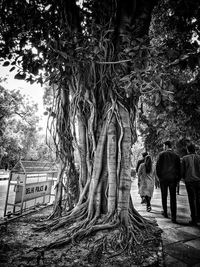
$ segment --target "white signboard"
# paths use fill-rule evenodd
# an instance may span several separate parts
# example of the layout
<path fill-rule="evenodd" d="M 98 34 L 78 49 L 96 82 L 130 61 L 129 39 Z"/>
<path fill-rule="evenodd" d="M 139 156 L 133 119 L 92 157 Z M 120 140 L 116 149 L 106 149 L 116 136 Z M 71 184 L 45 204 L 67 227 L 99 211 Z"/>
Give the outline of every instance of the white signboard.
<path fill-rule="evenodd" d="M 16 182 L 21 183 L 25 181 L 25 174 L 14 173 L 10 174 L 12 175 L 11 180 L 14 181 L 18 181 Z"/>
<path fill-rule="evenodd" d="M 33 199 L 47 195 L 49 195 L 51 192 L 52 185 L 53 181 L 44 181 L 46 182 L 42 182 L 26 184 L 25 189 L 23 201 L 27 201 Z M 22 199 L 23 190 L 23 186 L 19 185 L 19 187 L 17 191 L 16 190 L 15 204 L 20 203 L 21 203 Z"/>

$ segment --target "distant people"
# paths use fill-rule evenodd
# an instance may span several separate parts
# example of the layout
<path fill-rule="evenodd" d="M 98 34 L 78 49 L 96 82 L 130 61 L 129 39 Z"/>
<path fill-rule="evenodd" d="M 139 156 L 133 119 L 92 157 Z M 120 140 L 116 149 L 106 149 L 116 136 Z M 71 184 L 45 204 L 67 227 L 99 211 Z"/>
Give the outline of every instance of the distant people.
<path fill-rule="evenodd" d="M 179 154 L 181 162 L 182 162 L 182 160 L 183 156 L 187 155 L 188 151 L 187 153 L 187 148 L 185 147 L 183 147 L 181 153 Z M 180 180 L 177 184 L 177 195 L 180 195 Z"/>
<path fill-rule="evenodd" d="M 177 195 L 180 195 L 180 180 L 177 184 Z"/>
<path fill-rule="evenodd" d="M 142 155 L 142 159 L 138 160 L 136 167 L 136 173 L 138 173 L 139 167 L 141 163 L 144 163 L 145 158 L 148 154 L 148 152 L 143 152 Z"/>
<path fill-rule="evenodd" d="M 156 189 L 160 188 L 160 184 L 159 179 L 156 173 L 155 174 L 155 187 Z"/>
<path fill-rule="evenodd" d="M 136 167 L 136 174 L 138 174 L 138 171 L 141 164 L 144 163 L 145 159 L 145 157 L 149 154 L 147 152 L 143 152 L 142 155 L 142 159 L 138 160 Z M 141 196 L 141 200 L 142 198 L 141 203 L 142 204 L 146 202 L 146 201 L 144 196 Z"/>
<path fill-rule="evenodd" d="M 154 188 L 154 180 L 153 169 L 152 160 L 150 156 L 148 154 L 145 158 L 145 159 L 144 163 L 141 163 L 139 167 L 138 174 L 138 181 L 139 193 L 141 197 L 145 199 L 145 202 L 147 206 L 147 211 L 150 212 L 151 210 L 151 199 L 153 194 Z"/>
<path fill-rule="evenodd" d="M 182 162 L 183 155 L 184 156 L 188 154 L 187 149 L 187 145 L 191 144 L 191 140 L 188 138 L 182 138 L 178 140 L 177 145 L 177 153 L 180 157 Z M 178 182 L 177 187 L 177 195 L 180 195 L 180 182 Z"/>
<path fill-rule="evenodd" d="M 177 206 L 176 199 L 176 190 L 177 184 L 180 180 L 181 176 L 181 169 L 180 158 L 172 149 L 172 145 L 170 141 L 166 141 L 163 145 L 164 151 L 161 152 L 158 157 L 156 164 L 156 173 L 159 179 L 160 183 L 161 192 L 162 204 L 163 209 L 162 214 L 164 217 L 168 218 L 167 208 L 167 204 L 168 188 L 169 188 L 170 197 L 170 201 L 171 219 L 173 223 L 176 223 Z"/>
<path fill-rule="evenodd" d="M 6 172 L 8 169 L 8 165 L 9 164 L 5 163 L 5 168 L 4 168 Z"/>
<path fill-rule="evenodd" d="M 200 221 L 200 156 L 196 154 L 195 147 L 193 144 L 187 145 L 188 155 L 184 156 L 182 160 L 182 177 L 185 182 L 189 203 L 191 214 L 191 221 L 189 221 L 190 226 L 191 225 L 197 225 L 197 222 Z"/>
<path fill-rule="evenodd" d="M 154 177 L 155 187 L 156 189 L 160 188 L 160 184 L 159 179 L 156 172 L 156 162 L 154 162 L 153 167 L 153 173 Z"/>

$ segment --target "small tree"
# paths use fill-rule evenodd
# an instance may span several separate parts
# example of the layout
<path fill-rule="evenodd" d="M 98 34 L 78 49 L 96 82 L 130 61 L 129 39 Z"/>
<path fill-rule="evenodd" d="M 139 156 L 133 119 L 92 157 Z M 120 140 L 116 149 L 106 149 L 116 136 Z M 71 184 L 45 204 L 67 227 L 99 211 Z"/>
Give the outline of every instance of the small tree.
<path fill-rule="evenodd" d="M 49 147 L 46 146 L 43 150 L 40 144 L 40 151 L 37 151 L 37 146 L 39 146 L 39 140 L 41 139 L 41 135 L 39 138 L 39 131 L 38 126 L 39 118 L 35 114 L 37 111 L 37 105 L 29 102 L 25 97 L 21 95 L 19 91 L 13 90 L 9 92 L 1 86 L 0 89 L 0 105 L 1 117 L 0 121 L 1 129 L 0 141 L 1 153 L 1 167 L 7 166 L 11 167 L 21 158 L 28 160 L 35 159 L 41 159 L 42 152 Z M 43 134 L 43 144 L 45 141 L 45 137 Z"/>

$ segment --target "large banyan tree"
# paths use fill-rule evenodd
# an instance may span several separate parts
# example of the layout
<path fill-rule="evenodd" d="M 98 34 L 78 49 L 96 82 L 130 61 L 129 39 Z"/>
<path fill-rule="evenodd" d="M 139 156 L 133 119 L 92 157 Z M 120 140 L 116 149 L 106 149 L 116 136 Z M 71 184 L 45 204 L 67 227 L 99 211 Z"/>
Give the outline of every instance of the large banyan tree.
<path fill-rule="evenodd" d="M 25 79 L 31 83 L 35 81 L 43 84 L 45 78 L 53 89 L 54 95 L 49 121 L 49 128 L 56 144 L 57 152 L 61 165 L 57 186 L 57 194 L 54 213 L 55 216 L 59 214 L 62 201 L 63 172 L 67 168 L 70 182 L 76 175 L 74 163 L 74 150 L 78 150 L 79 158 L 79 196 L 73 209 L 63 211 L 62 216 L 47 223 L 44 227 L 55 230 L 63 226 L 72 225 L 67 235 L 50 244 L 50 248 L 77 240 L 101 230 L 114 230 L 109 243 L 117 249 L 131 251 L 135 244 L 143 241 L 146 232 L 150 236 L 154 231 L 153 224 L 142 217 L 134 208 L 130 194 L 131 188 L 131 147 L 137 137 L 136 128 L 137 105 L 141 93 L 153 92 L 150 78 L 156 75 L 148 60 L 151 55 L 148 36 L 153 8 L 157 4 L 156 0 L 87 0 L 82 1 L 68 0 L 9 0 L 1 0 L 1 21 L 0 25 L 1 41 L 1 54 L 3 58 L 8 57 L 3 66 L 11 65 L 11 71 L 17 66 L 21 68 L 16 75 L 16 79 Z"/>

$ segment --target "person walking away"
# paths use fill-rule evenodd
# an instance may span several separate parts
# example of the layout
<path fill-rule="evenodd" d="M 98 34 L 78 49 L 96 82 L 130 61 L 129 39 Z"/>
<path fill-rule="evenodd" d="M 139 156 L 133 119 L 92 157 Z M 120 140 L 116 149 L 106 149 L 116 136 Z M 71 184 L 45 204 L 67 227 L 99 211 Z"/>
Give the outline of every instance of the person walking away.
<path fill-rule="evenodd" d="M 145 159 L 144 163 L 141 163 L 138 172 L 138 180 L 139 192 L 140 196 L 145 198 L 146 203 L 147 207 L 147 211 L 150 212 L 151 210 L 151 200 L 153 193 L 154 189 L 154 185 L 155 181 L 154 180 L 153 169 L 152 160 L 150 156 L 148 154 L 145 158 Z"/>
<path fill-rule="evenodd" d="M 141 164 L 144 163 L 145 159 L 145 158 L 148 154 L 148 152 L 143 152 L 142 155 L 142 159 L 138 160 L 136 167 L 136 173 L 138 177 L 138 171 Z M 146 203 L 146 201 L 144 196 L 141 196 L 141 204 Z M 139 185 L 138 188 L 139 190 Z"/>
<path fill-rule="evenodd" d="M 160 184 L 159 179 L 156 172 L 156 161 L 153 165 L 153 172 L 155 183 L 155 187 L 156 189 L 160 188 Z"/>
<path fill-rule="evenodd" d="M 138 160 L 136 167 L 136 172 L 137 174 L 140 166 L 140 164 L 144 163 L 145 159 L 145 158 L 148 154 L 148 152 L 143 152 L 142 155 L 142 159 Z"/>
<path fill-rule="evenodd" d="M 187 145 L 191 143 L 190 140 L 191 139 L 186 138 L 188 139 L 185 139 L 181 138 L 177 143 L 177 153 L 180 157 L 181 163 L 182 161 L 183 156 L 187 155 L 188 154 L 187 149 Z M 180 195 L 180 180 L 177 185 L 177 195 Z"/>
<path fill-rule="evenodd" d="M 197 222 L 200 221 L 200 156 L 196 154 L 195 147 L 195 145 L 191 144 L 187 146 L 188 154 L 189 155 L 184 156 L 182 160 L 182 177 L 185 183 L 187 192 L 191 215 L 191 221 L 189 221 L 190 226 L 191 225 L 197 225 Z"/>
<path fill-rule="evenodd" d="M 162 204 L 163 209 L 162 214 L 164 217 L 168 218 L 167 207 L 168 187 L 169 189 L 170 197 L 170 201 L 171 219 L 173 223 L 176 223 L 177 208 L 176 197 L 176 191 L 177 183 L 180 181 L 181 177 L 181 169 L 180 158 L 172 149 L 172 144 L 170 141 L 166 141 L 163 145 L 164 151 L 161 152 L 158 156 L 158 158 L 156 164 L 156 173 L 159 179 L 160 183 L 161 194 Z"/>
<path fill-rule="evenodd" d="M 160 185 L 159 180 L 157 176 L 157 174 L 155 174 L 155 187 L 156 189 L 160 188 Z"/>

